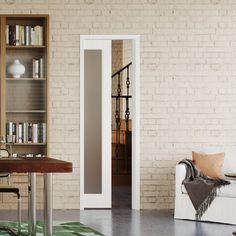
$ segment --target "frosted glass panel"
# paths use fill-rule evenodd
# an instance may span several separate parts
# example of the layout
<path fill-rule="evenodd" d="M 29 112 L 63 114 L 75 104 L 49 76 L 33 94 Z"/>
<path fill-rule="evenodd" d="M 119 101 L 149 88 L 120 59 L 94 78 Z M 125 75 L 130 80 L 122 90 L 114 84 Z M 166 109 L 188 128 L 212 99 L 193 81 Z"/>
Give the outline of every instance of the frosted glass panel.
<path fill-rule="evenodd" d="M 84 192 L 87 194 L 97 194 L 102 192 L 102 136 L 102 101 L 102 90 L 102 50 L 84 50 L 84 97 L 85 101 L 84 108 L 84 168 Z"/>

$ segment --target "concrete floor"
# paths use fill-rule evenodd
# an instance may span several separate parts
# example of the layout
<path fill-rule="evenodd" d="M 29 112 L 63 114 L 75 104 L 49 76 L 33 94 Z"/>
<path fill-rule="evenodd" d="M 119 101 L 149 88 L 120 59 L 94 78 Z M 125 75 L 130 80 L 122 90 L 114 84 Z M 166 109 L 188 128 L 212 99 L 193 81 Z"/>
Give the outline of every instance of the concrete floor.
<path fill-rule="evenodd" d="M 76 210 L 58 210 L 54 211 L 53 217 L 55 221 L 78 221 L 87 225 L 97 230 L 107 236 L 228 236 L 232 235 L 232 231 L 236 230 L 236 226 L 222 224 L 208 223 L 197 223 L 193 221 L 175 220 L 173 218 L 173 211 L 169 210 L 142 210 L 140 211 L 124 209 L 116 209 L 112 210 L 86 210 L 82 211 Z M 16 211 L 6 211 L 0 210 L 0 220 L 4 220 L 15 219 Z M 38 219 L 42 219 L 42 212 L 38 212 L 37 217 Z M 25 211 L 23 211 L 23 219 L 26 220 L 27 215 Z"/>
<path fill-rule="evenodd" d="M 112 189 L 112 209 L 131 209 L 131 186 L 113 186 Z"/>

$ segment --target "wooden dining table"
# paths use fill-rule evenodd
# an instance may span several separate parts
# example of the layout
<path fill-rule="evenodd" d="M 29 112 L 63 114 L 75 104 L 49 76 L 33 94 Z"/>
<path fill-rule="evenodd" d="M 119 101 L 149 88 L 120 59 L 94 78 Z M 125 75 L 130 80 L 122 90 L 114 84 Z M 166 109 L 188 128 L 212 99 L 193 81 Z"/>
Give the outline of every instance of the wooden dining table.
<path fill-rule="evenodd" d="M 29 189 L 28 187 L 29 195 L 28 219 L 29 231 L 29 235 L 36 236 L 36 173 L 44 173 L 44 236 L 52 236 L 53 233 L 52 228 L 52 193 L 52 184 L 53 180 L 52 177 L 52 173 L 67 173 L 72 172 L 72 163 L 48 157 L 11 157 L 7 158 L 0 158 L 0 172 L 7 173 L 28 173 Z"/>

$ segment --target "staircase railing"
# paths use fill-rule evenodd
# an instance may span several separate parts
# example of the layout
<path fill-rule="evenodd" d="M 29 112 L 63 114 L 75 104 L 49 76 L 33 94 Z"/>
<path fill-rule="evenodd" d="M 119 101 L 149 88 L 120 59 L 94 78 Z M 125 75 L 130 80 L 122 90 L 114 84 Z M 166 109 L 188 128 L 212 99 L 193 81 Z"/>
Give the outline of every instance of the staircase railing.
<path fill-rule="evenodd" d="M 129 159 L 131 163 L 131 130 L 129 130 L 130 110 L 130 103 L 129 99 L 133 98 L 130 94 L 130 67 L 133 63 L 131 62 L 125 66 L 116 72 L 112 75 L 112 79 L 117 79 L 117 83 L 116 94 L 111 96 L 114 100 L 115 98 L 116 104 L 115 112 L 116 134 L 115 154 L 116 162 L 116 168 L 114 172 L 117 174 L 124 174 L 122 173 L 124 172 L 119 170 L 119 161 L 124 159 L 125 163 L 125 169 L 124 171 L 129 174 L 131 170 L 131 166 L 129 166 Z M 121 100 L 125 101 L 125 150 L 125 154 L 122 158 L 121 153 L 121 139 L 120 135 L 121 131 Z M 123 84 L 122 81 L 125 81 L 126 88 L 126 93 L 124 93 L 125 91 L 122 91 Z M 123 76 L 126 71 L 126 75 L 124 78 Z"/>

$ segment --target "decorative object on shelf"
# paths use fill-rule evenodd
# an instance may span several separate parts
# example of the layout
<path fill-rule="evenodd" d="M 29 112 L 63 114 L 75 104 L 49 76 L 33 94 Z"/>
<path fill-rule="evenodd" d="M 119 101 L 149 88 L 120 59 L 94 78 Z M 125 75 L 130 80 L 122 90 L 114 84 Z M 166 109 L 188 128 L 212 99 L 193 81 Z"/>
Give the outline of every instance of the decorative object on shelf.
<path fill-rule="evenodd" d="M 5 136 L 4 135 L 0 135 L 0 145 L 2 145 L 6 143 L 5 140 Z M 0 158 L 2 158 L 2 153 L 0 151 Z"/>
<path fill-rule="evenodd" d="M 19 60 L 17 58 L 13 63 L 9 65 L 7 69 L 8 69 L 8 73 L 14 76 L 12 77 L 15 78 L 17 79 L 20 78 L 23 73 L 24 75 L 25 70 L 25 66 L 21 64 Z"/>
<path fill-rule="evenodd" d="M 8 134 L 7 137 L 7 142 L 10 146 L 10 156 L 12 157 L 13 152 L 12 147 L 14 144 L 16 140 L 15 141 L 16 137 L 17 136 L 10 134 Z"/>
<path fill-rule="evenodd" d="M 5 136 L 4 135 L 0 135 L 0 144 L 5 144 Z"/>

